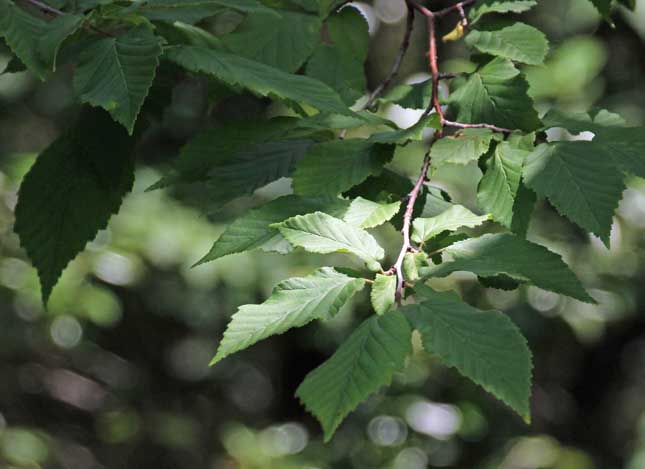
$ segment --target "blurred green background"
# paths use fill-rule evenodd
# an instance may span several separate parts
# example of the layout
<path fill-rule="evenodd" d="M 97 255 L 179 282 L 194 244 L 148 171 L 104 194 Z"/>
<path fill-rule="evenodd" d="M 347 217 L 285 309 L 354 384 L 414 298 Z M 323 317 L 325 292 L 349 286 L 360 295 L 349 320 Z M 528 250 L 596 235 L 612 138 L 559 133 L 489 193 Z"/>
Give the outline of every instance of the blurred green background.
<path fill-rule="evenodd" d="M 530 427 L 481 390 L 419 350 L 389 389 L 375 396 L 350 416 L 329 445 L 322 445 L 319 427 L 292 396 L 303 376 L 330 355 L 355 324 L 370 313 L 366 294 L 331 322 L 315 324 L 263 342 L 211 368 L 207 366 L 227 322 L 239 304 L 261 302 L 281 278 L 308 273 L 327 260 L 323 256 L 252 253 L 233 256 L 191 270 L 234 216 L 289 189 L 289 181 L 278 181 L 254 196 L 208 213 L 181 203 L 169 192 L 143 192 L 169 168 L 181 145 L 198 130 L 232 118 L 276 111 L 251 96 L 231 96 L 198 77 L 172 75 L 172 99 L 161 103 L 139 149 L 136 187 L 110 225 L 67 270 L 46 312 L 41 305 L 37 278 L 12 230 L 18 185 L 37 154 L 62 131 L 78 111 L 71 88 L 69 67 L 62 67 L 45 85 L 26 72 L 0 74 L 0 468 L 102 468 L 279 469 L 374 468 L 645 469 L 645 181 L 633 179 L 624 195 L 613 230 L 611 251 L 564 220 L 548 205 L 540 203 L 528 237 L 563 255 L 600 303 L 593 307 L 532 287 L 510 292 L 482 288 L 471 275 L 452 275 L 437 286 L 458 289 L 469 302 L 481 308 L 496 308 L 510 315 L 528 338 L 535 357 L 534 422 Z M 533 96 L 544 111 L 554 105 L 573 111 L 598 106 L 623 114 L 632 125 L 645 122 L 645 2 L 640 1 L 636 14 L 619 10 L 615 30 L 600 20 L 587 0 L 545 0 L 525 19 L 545 31 L 553 43 L 547 66 L 527 69 Z M 387 73 L 403 32 L 403 1 L 377 0 L 360 4 L 370 20 L 373 43 L 367 70 L 372 87 Z M 460 202 L 474 209 L 479 170 L 476 165 L 437 173 L 432 179 Z M 399 80 L 406 83 L 426 77 L 424 27 L 419 23 Z M 392 168 L 410 176 L 419 168 L 425 149 L 420 143 L 399 150 Z M 446 71 L 468 67 L 466 52 L 459 43 L 441 46 L 442 68 Z M 420 112 L 389 106 L 382 113 L 404 126 L 414 122 Z M 206 26 L 215 33 L 226 32 L 239 18 L 225 12 Z M 401 241 L 392 227 L 376 232 L 393 254 Z M 0 71 L 11 58 L 6 48 L 0 44 Z"/>

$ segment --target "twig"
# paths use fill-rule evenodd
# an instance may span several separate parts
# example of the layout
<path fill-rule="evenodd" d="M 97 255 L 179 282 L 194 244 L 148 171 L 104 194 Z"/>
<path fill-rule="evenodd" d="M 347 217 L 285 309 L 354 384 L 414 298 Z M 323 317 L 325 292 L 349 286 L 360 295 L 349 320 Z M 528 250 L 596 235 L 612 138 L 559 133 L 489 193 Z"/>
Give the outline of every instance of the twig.
<path fill-rule="evenodd" d="M 489 129 L 501 133 L 512 133 L 514 130 L 496 126 L 491 124 L 482 123 L 472 124 L 468 124 L 451 121 L 445 119 L 441 122 L 443 126 L 452 127 L 463 129 Z"/>
<path fill-rule="evenodd" d="M 430 153 L 429 150 L 425 157 L 419 176 L 413 189 L 408 195 L 408 200 L 403 219 L 403 226 L 402 230 L 403 238 L 403 244 L 396 262 L 390 271 L 395 274 L 397 279 L 397 286 L 395 296 L 397 304 L 400 306 L 402 301 L 403 293 L 405 286 L 405 276 L 403 270 L 403 264 L 405 255 L 413 249 L 410 238 L 410 230 L 414 208 L 424 183 L 427 177 L 427 173 L 430 165 Z"/>
<path fill-rule="evenodd" d="M 433 13 L 436 18 L 441 18 L 450 14 L 457 11 L 465 17 L 464 8 L 473 4 L 477 0 L 465 0 L 456 4 Z"/>
<path fill-rule="evenodd" d="M 440 75 L 438 67 L 438 58 L 436 34 L 436 23 L 434 14 L 431 11 L 427 17 L 429 40 L 429 49 L 428 54 L 429 64 L 432 80 L 432 102 L 442 124 L 445 120 L 445 116 L 441 107 L 439 93 L 439 87 Z M 444 130 L 438 130 L 438 139 L 442 136 Z"/>
<path fill-rule="evenodd" d="M 50 6 L 38 0 L 27 0 L 28 2 L 42 10 L 59 16 L 63 16 L 67 14 L 66 13 L 60 10 Z"/>
<path fill-rule="evenodd" d="M 29 3 L 43 11 L 57 16 L 65 16 L 69 14 L 67 13 L 55 8 L 39 0 L 25 0 Z M 87 29 L 107 37 L 115 37 L 112 33 L 102 30 L 92 25 L 86 24 L 84 22 L 83 26 Z"/>
<path fill-rule="evenodd" d="M 405 34 L 401 46 L 390 71 L 388 75 L 371 94 L 367 102 L 364 104 L 363 109 L 370 109 L 376 101 L 381 95 L 391 84 L 398 74 L 400 70 L 403 60 L 409 47 L 414 23 L 414 10 L 410 5 L 406 3 L 408 10 Z"/>

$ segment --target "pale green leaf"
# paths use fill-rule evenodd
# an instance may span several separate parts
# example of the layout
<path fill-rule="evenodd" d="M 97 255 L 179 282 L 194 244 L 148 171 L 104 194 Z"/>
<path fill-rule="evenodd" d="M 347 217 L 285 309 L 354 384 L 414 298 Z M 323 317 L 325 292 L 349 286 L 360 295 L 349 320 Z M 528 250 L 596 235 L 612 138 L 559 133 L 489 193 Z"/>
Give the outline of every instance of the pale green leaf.
<path fill-rule="evenodd" d="M 507 142 L 501 142 L 496 148 L 491 158 L 486 161 L 485 173 L 479 185 L 477 197 L 480 208 L 486 212 L 491 214 L 493 219 L 510 229 L 513 218 L 513 208 L 521 180 L 523 164 L 530 152 L 514 148 Z"/>
<path fill-rule="evenodd" d="M 387 275 L 377 274 L 373 284 L 372 283 L 370 297 L 372 306 L 377 314 L 382 315 L 386 313 L 394 306 L 396 298 L 395 297 L 396 294 L 397 280 L 396 276 L 392 275 Z"/>
<path fill-rule="evenodd" d="M 105 109 L 132 134 L 139 113 L 153 81 L 162 51 L 159 38 L 144 24 L 128 31 L 122 35 L 95 40 L 82 50 L 74 78 L 74 87 L 82 101 Z"/>
<path fill-rule="evenodd" d="M 484 53 L 532 65 L 539 65 L 543 63 L 549 48 L 548 42 L 544 34 L 535 28 L 520 22 L 516 22 L 509 26 L 499 27 L 495 29 L 472 30 L 466 37 L 466 43 Z"/>
<path fill-rule="evenodd" d="M 345 191 L 362 182 L 371 175 L 378 174 L 384 165 L 391 160 L 394 150 L 394 146 L 373 143 L 367 140 L 340 140 L 321 143 L 313 146 L 299 164 L 294 174 L 293 188 L 296 193 L 303 196 L 336 195 Z"/>
<path fill-rule="evenodd" d="M 92 240 L 99 230 L 106 227 L 109 219 L 119 208 L 126 193 L 130 191 L 134 178 L 132 151 L 133 142 L 119 125 L 113 122 L 105 112 L 95 110 L 82 112 L 77 124 L 52 143 L 38 158 L 21 184 L 16 209 L 15 231 L 19 235 L 21 243 L 37 270 L 40 278 L 43 299 L 46 303 L 55 284 L 68 263 Z"/>
<path fill-rule="evenodd" d="M 361 324 L 339 348 L 332 357 L 308 375 L 295 393 L 305 406 L 320 422 L 324 431 L 325 441 L 329 441 L 344 418 L 361 403 L 383 386 L 390 384 L 394 373 L 403 368 L 406 357 L 411 352 L 411 329 L 404 316 L 397 311 L 381 316 L 373 316 Z"/>
<path fill-rule="evenodd" d="M 353 254 L 365 261 L 371 270 L 380 270 L 379 260 L 383 259 L 385 255 L 383 249 L 370 234 L 339 219 L 320 212 L 294 217 L 275 226 L 292 245 L 303 248 L 309 252 L 325 254 L 337 252 Z"/>
<path fill-rule="evenodd" d="M 225 332 L 216 355 L 210 364 L 213 365 L 232 353 L 242 350 L 270 336 L 281 334 L 292 328 L 301 327 L 316 319 L 330 319 L 359 291 L 363 289 L 365 281 L 342 274 L 331 268 L 325 267 L 306 277 L 288 279 L 277 285 L 272 294 L 265 302 L 259 305 L 242 305 L 233 316 Z"/>
<path fill-rule="evenodd" d="M 594 303 L 595 302 L 584 289 L 575 275 L 563 261 L 560 256 L 539 245 L 527 241 L 510 234 L 491 234 L 460 242 L 449 247 L 445 252 L 453 257 L 453 261 L 422 269 L 420 272 L 423 277 L 445 277 L 456 271 L 468 271 L 483 277 L 491 277 L 501 274 L 505 274 L 514 279 L 529 282 L 543 289 L 566 295 L 584 302 Z"/>
<path fill-rule="evenodd" d="M 454 231 L 463 227 L 473 228 L 482 224 L 491 218 L 489 215 L 479 216 L 475 215 L 471 211 L 460 205 L 453 205 L 441 214 L 431 218 L 418 218 L 413 221 L 413 230 L 412 239 L 418 243 L 425 242 L 445 231 Z"/>
<path fill-rule="evenodd" d="M 493 135 L 493 131 L 486 129 L 466 129 L 456 135 L 443 138 L 437 141 L 431 148 L 431 161 L 433 167 L 438 167 L 445 164 L 457 164 L 464 165 L 477 160 L 488 151 Z"/>
<path fill-rule="evenodd" d="M 401 205 L 400 201 L 389 203 L 381 203 L 375 202 L 359 197 L 352 201 L 350 206 L 345 215 L 344 220 L 351 225 L 366 229 L 377 227 L 390 220 L 400 211 Z"/>
<path fill-rule="evenodd" d="M 230 86 L 241 86 L 259 95 L 305 103 L 325 112 L 354 116 L 353 112 L 347 108 L 338 94 L 322 82 L 308 77 L 289 74 L 269 66 L 241 57 L 221 51 L 211 50 L 205 48 L 192 46 L 178 46 L 167 49 L 167 57 L 183 67 L 194 72 L 203 72 L 214 76 Z"/>
<path fill-rule="evenodd" d="M 487 123 L 510 129 L 517 129 L 525 131 L 532 131 L 540 127 L 541 123 L 536 112 L 533 107 L 533 102 L 528 94 L 528 84 L 525 79 L 510 61 L 497 57 L 485 65 L 468 79 L 466 83 L 453 92 L 448 100 L 457 120 L 464 123 Z"/>
<path fill-rule="evenodd" d="M 461 374 L 476 383 L 515 410 L 526 422 L 530 422 L 530 402 L 532 379 L 532 358 L 526 340 L 518 329 L 507 316 L 497 311 L 481 311 L 463 302 L 454 294 L 436 292 L 426 287 L 416 289 L 422 300 L 419 304 L 405 306 L 403 310 L 413 327 L 420 332 L 424 348 L 448 366 L 456 368 Z"/>
<path fill-rule="evenodd" d="M 284 239 L 278 230 L 270 225 L 281 222 L 295 216 L 320 211 L 335 216 L 341 216 L 347 211 L 348 203 L 341 199 L 307 199 L 292 195 L 279 198 L 251 211 L 239 218 L 230 225 L 213 245 L 209 253 L 196 264 L 198 265 L 218 259 L 227 255 L 257 249 L 274 250 L 276 245 L 281 245 L 279 241 Z"/>
<path fill-rule="evenodd" d="M 592 142 L 576 141 L 540 145 L 529 157 L 524 169 L 524 179 L 528 187 L 534 190 L 539 196 L 548 198 L 559 212 L 581 227 L 597 235 L 608 245 L 614 213 L 625 189 L 624 177 L 612 159 L 607 157 L 605 151 L 598 151 L 598 146 Z"/>
<path fill-rule="evenodd" d="M 521 13 L 529 10 L 538 4 L 536 0 L 479 0 L 471 9 L 469 13 L 470 22 L 476 22 L 484 15 L 492 13 Z"/>

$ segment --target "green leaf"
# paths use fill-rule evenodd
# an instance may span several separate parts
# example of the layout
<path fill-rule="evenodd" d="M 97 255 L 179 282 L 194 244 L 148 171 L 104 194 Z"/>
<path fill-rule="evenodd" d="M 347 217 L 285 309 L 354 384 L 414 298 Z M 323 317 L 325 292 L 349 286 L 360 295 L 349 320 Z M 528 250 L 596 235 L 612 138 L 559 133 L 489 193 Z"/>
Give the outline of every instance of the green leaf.
<path fill-rule="evenodd" d="M 533 107 L 533 102 L 528 95 L 528 84 L 525 79 L 510 61 L 497 57 L 485 65 L 477 72 L 471 75 L 467 82 L 450 95 L 449 102 L 452 110 L 456 113 L 458 121 L 464 123 L 487 123 L 511 129 L 517 129 L 525 131 L 532 131 L 540 127 L 541 123 L 536 112 Z"/>
<path fill-rule="evenodd" d="M 228 8 L 234 10 L 244 13 L 259 13 L 273 15 L 274 18 L 279 18 L 279 14 L 275 10 L 266 7 L 256 0 L 146 0 L 148 1 L 135 3 L 131 8 L 131 12 L 136 12 L 151 20 L 175 22 L 180 21 L 192 24 L 214 15 L 224 8 Z"/>
<path fill-rule="evenodd" d="M 359 291 L 363 289 L 365 283 L 363 279 L 353 278 L 340 273 L 331 268 L 325 267 L 306 277 L 289 279 L 278 284 L 272 294 L 265 302 L 259 305 L 242 305 L 233 316 L 226 330 L 217 352 L 211 363 L 213 365 L 227 356 L 244 349 L 270 336 L 281 334 L 292 328 L 301 327 L 316 319 L 331 319 Z"/>
<path fill-rule="evenodd" d="M 176 185 L 179 197 L 202 205 L 212 213 L 228 202 L 239 197 L 252 195 L 254 191 L 280 178 L 290 176 L 294 170 L 298 161 L 301 160 L 314 141 L 308 140 L 286 140 L 284 141 L 273 141 L 252 146 L 237 153 L 231 158 L 216 165 L 206 172 L 201 180 L 186 184 L 180 184 Z"/>
<path fill-rule="evenodd" d="M 464 165 L 477 160 L 488 151 L 493 135 L 493 131 L 486 129 L 466 129 L 454 136 L 446 137 L 439 140 L 432 146 L 431 150 L 432 166 L 435 168 L 445 164 L 457 164 Z"/>
<path fill-rule="evenodd" d="M 454 205 L 436 217 L 428 218 L 418 218 L 413 221 L 413 230 L 412 239 L 417 243 L 425 242 L 445 231 L 454 231 L 460 228 L 466 227 L 473 228 L 482 224 L 491 218 L 489 215 L 477 216 L 461 205 Z"/>
<path fill-rule="evenodd" d="M 533 0 L 479 0 L 472 8 L 469 13 L 470 22 L 476 22 L 484 15 L 492 13 L 521 13 L 529 10 L 537 5 L 537 1 Z"/>
<path fill-rule="evenodd" d="M 500 27 L 496 29 L 474 30 L 467 35 L 465 40 L 468 45 L 475 48 L 484 53 L 532 65 L 542 65 L 549 48 L 548 42 L 544 34 L 533 27 L 520 22 L 516 22 L 509 26 Z"/>
<path fill-rule="evenodd" d="M 560 256 L 539 245 L 534 244 L 510 234 L 490 234 L 455 244 L 444 251 L 455 259 L 451 262 L 445 262 L 441 265 L 422 269 L 420 273 L 424 277 L 445 277 L 456 271 L 468 271 L 483 277 L 491 277 L 500 274 L 505 274 L 517 280 L 530 282 L 543 289 L 566 295 L 584 302 L 596 303 L 584 289 L 575 275 L 562 260 Z"/>
<path fill-rule="evenodd" d="M 84 111 L 79 118 L 78 123 L 45 149 L 24 179 L 20 188 L 16 213 L 15 231 L 19 235 L 22 245 L 38 271 L 41 283 L 43 299 L 46 303 L 55 284 L 68 263 L 92 240 L 99 230 L 105 228 L 111 215 L 119 209 L 123 197 L 132 187 L 134 176 L 132 153 L 133 142 L 122 128 L 116 124 L 103 111 Z"/>
<path fill-rule="evenodd" d="M 526 238 L 537 200 L 537 194 L 526 187 L 525 183 L 521 180 L 517 193 L 513 208 L 513 217 L 510 228 L 513 233 L 522 238 Z"/>
<path fill-rule="evenodd" d="M 422 82 L 408 85 L 409 84 L 398 85 L 394 87 L 378 100 L 382 102 L 398 104 L 400 107 L 411 109 L 428 109 L 432 95 L 432 80 L 429 79 Z"/>
<path fill-rule="evenodd" d="M 166 54 L 169 59 L 189 70 L 196 72 L 202 72 L 212 75 L 231 86 L 241 86 L 261 96 L 268 96 L 305 103 L 326 112 L 355 116 L 353 112 L 347 108 L 338 94 L 326 85 L 309 77 L 289 74 L 282 71 L 251 60 L 221 51 L 211 50 L 200 47 L 188 46 L 176 46 L 168 49 Z"/>
<path fill-rule="evenodd" d="M 342 216 L 349 204 L 341 199 L 306 199 L 292 195 L 279 198 L 251 211 L 239 218 L 230 225 L 213 245 L 209 253 L 195 265 L 198 265 L 215 260 L 228 255 L 256 249 L 275 250 L 275 245 L 281 245 L 280 241 L 284 239 L 278 230 L 270 225 L 281 222 L 295 216 L 320 211 L 335 216 Z"/>
<path fill-rule="evenodd" d="M 368 55 L 370 40 L 368 22 L 361 12 L 356 8 L 351 6 L 344 8 L 327 19 L 326 23 L 327 31 L 331 40 L 336 47 L 341 48 L 352 54 L 360 63 L 364 63 Z"/>
<path fill-rule="evenodd" d="M 285 11 L 281 11 L 279 18 L 272 14 L 250 14 L 246 19 L 233 33 L 223 36 L 223 42 L 231 51 L 238 55 L 290 73 L 296 72 L 305 62 L 309 58 L 320 41 L 320 34 L 322 23 L 319 17 L 307 14 Z"/>
<path fill-rule="evenodd" d="M 116 121 L 121 123 L 132 135 L 137 117 L 154 79 L 162 51 L 159 38 L 145 25 L 141 25 L 117 37 L 110 37 L 97 40 L 91 43 L 82 50 L 74 79 L 74 87 L 82 102 L 101 107 L 108 111 Z"/>
<path fill-rule="evenodd" d="M 48 25 L 39 38 L 38 45 L 38 53 L 47 67 L 53 71 L 56 71 L 56 62 L 59 50 L 64 40 L 76 32 L 81 26 L 85 18 L 79 15 L 65 15 L 54 18 Z"/>
<path fill-rule="evenodd" d="M 575 141 L 540 145 L 529 157 L 524 169 L 524 179 L 528 187 L 534 190 L 539 196 L 548 198 L 559 212 L 581 227 L 599 236 L 608 247 L 614 211 L 617 207 L 625 187 L 622 174 L 611 158 L 607 158 L 604 152 L 597 152 L 597 146 L 592 142 Z"/>
<path fill-rule="evenodd" d="M 416 123 L 410 127 L 393 131 L 376 133 L 370 136 L 369 140 L 376 143 L 404 145 L 411 141 L 420 141 L 424 139 L 425 131 L 428 127 L 438 130 L 441 128 L 440 117 L 434 112 L 423 117 Z"/>
<path fill-rule="evenodd" d="M 290 118 L 276 118 L 268 120 L 248 120 L 242 121 L 228 120 L 213 128 L 204 130 L 186 144 L 181 150 L 175 164 L 175 174 L 168 175 L 154 185 L 149 190 L 165 187 L 178 182 L 193 182 L 208 179 L 208 172 L 215 167 L 228 165 L 238 154 L 251 150 L 260 144 L 266 143 L 272 140 L 283 140 L 289 132 L 294 129 L 298 120 Z"/>
<path fill-rule="evenodd" d="M 390 384 L 394 373 L 404 367 L 406 356 L 411 352 L 411 329 L 404 316 L 400 312 L 396 311 L 382 316 L 373 316 L 361 324 L 339 348 L 332 357 L 308 375 L 295 393 L 305 406 L 320 422 L 324 431 L 325 441 L 329 441 L 345 417 L 372 394 L 376 392 L 383 386 Z"/>
<path fill-rule="evenodd" d="M 507 142 L 503 142 L 496 147 L 492 156 L 486 163 L 486 171 L 479 185 L 477 197 L 480 208 L 486 212 L 491 214 L 494 220 L 507 227 L 511 227 L 514 214 L 513 209 L 522 176 L 522 169 L 529 152 L 524 150 L 514 148 Z"/>
<path fill-rule="evenodd" d="M 401 205 L 400 201 L 389 203 L 381 203 L 375 202 L 359 197 L 351 201 L 351 204 L 344 217 L 344 221 L 350 224 L 364 229 L 377 227 L 390 220 L 400 211 Z"/>
<path fill-rule="evenodd" d="M 421 289 L 417 286 L 417 293 L 421 292 L 422 302 L 418 304 L 405 306 L 402 311 L 410 321 L 413 327 L 420 332 L 424 348 L 448 366 L 456 368 L 461 374 L 476 383 L 512 408 L 528 423 L 530 422 L 530 403 L 532 376 L 532 357 L 525 338 L 508 317 L 497 311 L 485 311 L 479 310 L 463 302 L 455 294 L 435 292 L 427 287 Z"/>
<path fill-rule="evenodd" d="M 337 252 L 354 254 L 366 262 L 370 270 L 380 270 L 379 260 L 383 259 L 385 255 L 383 249 L 370 234 L 339 219 L 320 212 L 294 217 L 274 226 L 279 229 L 282 235 L 294 246 L 301 247 L 310 252 L 325 254 Z"/>
<path fill-rule="evenodd" d="M 591 0 L 591 2 L 601 15 L 606 18 L 609 18 L 611 14 L 612 0 Z"/>
<path fill-rule="evenodd" d="M 368 140 L 340 140 L 321 143 L 313 146 L 299 164 L 294 174 L 293 188 L 296 193 L 303 196 L 336 195 L 345 191 L 366 180 L 369 176 L 378 174 L 384 165 L 392 159 L 394 151 L 394 146 L 372 143 Z"/>
<path fill-rule="evenodd" d="M 387 275 L 377 274 L 373 284 L 372 285 L 370 297 L 372 306 L 378 315 L 383 315 L 389 311 L 395 304 L 395 299 L 397 283 L 397 278 L 393 275 Z"/>
<path fill-rule="evenodd" d="M 367 86 L 367 81 L 365 75 L 363 62 L 360 61 L 350 52 L 341 47 L 334 45 L 321 44 L 317 48 L 307 65 L 306 72 L 307 75 L 328 85 L 333 89 L 337 90 L 347 105 L 351 105 L 357 101 L 364 93 Z"/>
<path fill-rule="evenodd" d="M 50 22 L 45 21 L 30 14 L 18 7 L 11 0 L 0 0 L 0 37 L 3 37 L 11 49 L 28 68 L 32 72 L 41 79 L 44 79 L 48 70 L 55 69 L 56 56 L 62 42 L 79 28 L 84 18 L 78 15 L 67 15 L 56 18 Z"/>

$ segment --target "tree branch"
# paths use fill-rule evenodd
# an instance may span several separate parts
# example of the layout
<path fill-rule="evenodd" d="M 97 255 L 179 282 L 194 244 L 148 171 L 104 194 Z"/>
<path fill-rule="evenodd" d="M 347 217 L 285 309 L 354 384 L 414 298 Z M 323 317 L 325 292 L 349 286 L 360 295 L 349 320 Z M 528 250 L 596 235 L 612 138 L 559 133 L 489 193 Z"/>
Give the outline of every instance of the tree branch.
<path fill-rule="evenodd" d="M 405 56 L 409 47 L 414 24 L 414 10 L 409 3 L 405 2 L 408 9 L 405 34 L 401 46 L 390 71 L 387 77 L 381 83 L 371 94 L 368 100 L 363 107 L 363 109 L 370 109 L 376 101 L 381 95 L 391 84 L 398 74 Z"/>

